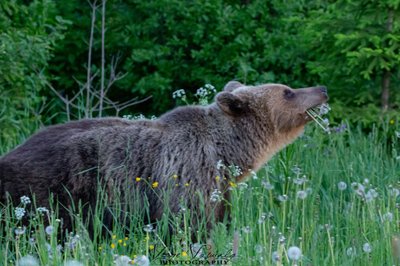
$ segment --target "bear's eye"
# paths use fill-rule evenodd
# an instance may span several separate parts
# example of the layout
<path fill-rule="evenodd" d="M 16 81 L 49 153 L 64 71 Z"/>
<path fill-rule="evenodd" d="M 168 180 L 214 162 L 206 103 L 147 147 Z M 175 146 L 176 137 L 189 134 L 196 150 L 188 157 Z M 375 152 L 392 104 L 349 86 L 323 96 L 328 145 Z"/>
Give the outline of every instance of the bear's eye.
<path fill-rule="evenodd" d="M 292 91 L 288 89 L 287 89 L 285 90 L 284 91 L 284 95 L 285 99 L 291 99 L 295 97 L 295 93 Z"/>

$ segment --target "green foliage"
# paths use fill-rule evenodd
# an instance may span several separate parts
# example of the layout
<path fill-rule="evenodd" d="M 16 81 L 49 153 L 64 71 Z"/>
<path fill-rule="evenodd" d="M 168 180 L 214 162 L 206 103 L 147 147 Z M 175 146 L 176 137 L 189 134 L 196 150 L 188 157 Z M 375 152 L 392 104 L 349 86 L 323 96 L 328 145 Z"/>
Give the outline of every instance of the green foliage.
<path fill-rule="evenodd" d="M 400 170 L 400 155 L 399 136 L 387 137 L 389 131 L 400 131 L 399 125 L 382 123 L 381 128 L 376 128 L 369 134 L 363 134 L 360 127 L 351 127 L 339 133 L 323 134 L 319 128 L 309 127 L 304 136 L 278 154 L 258 174 L 254 173 L 248 183 L 231 184 L 231 218 L 227 221 L 217 224 L 212 232 L 208 232 L 203 225 L 196 233 L 190 221 L 190 208 L 182 208 L 179 213 L 173 213 L 166 207 L 160 220 L 150 226 L 145 224 L 143 218 L 149 207 L 132 187 L 144 182 L 160 196 L 175 199 L 171 191 L 160 191 L 145 179 L 134 179 L 128 185 L 132 192 L 129 204 L 120 204 L 118 198 L 108 199 L 109 191 L 98 187 L 99 200 L 93 212 L 93 236 L 89 237 L 88 226 L 82 218 L 89 215 L 78 205 L 73 213 L 75 223 L 72 232 L 62 231 L 57 215 L 56 203 L 52 201 L 50 212 L 44 212 L 32 203 L 0 206 L 0 260 L 3 265 L 13 265 L 28 253 L 39 259 L 42 264 L 61 265 L 66 261 L 77 260 L 86 265 L 110 265 L 123 254 L 131 259 L 144 255 L 149 257 L 152 265 L 159 265 L 162 257 L 183 261 L 196 259 L 190 249 L 192 243 L 191 234 L 200 235 L 200 243 L 211 237 L 214 245 L 212 253 L 226 256 L 235 265 L 291 265 L 287 255 L 289 247 L 296 246 L 300 248 L 303 255 L 297 265 L 395 265 L 399 255 L 392 252 L 392 240 L 398 238 L 399 194 L 398 174 Z M 113 213 L 114 226 L 104 234 L 102 210 L 106 205 Z M 27 210 L 25 218 L 30 221 L 25 229 L 17 216 L 16 205 Z M 238 242 L 238 256 L 231 259 L 234 239 Z M 206 221 L 203 216 L 196 223 L 205 225 Z M 278 254 L 280 259 L 274 262 Z M 203 255 L 208 251 L 203 248 Z"/>
<path fill-rule="evenodd" d="M 40 94 L 45 86 L 46 79 L 45 72 L 51 52 L 56 40 L 62 37 L 61 32 L 64 28 L 64 20 L 55 15 L 53 1 L 45 0 L 41 1 L 37 0 L 25 5 L 17 1 L 4 1 L 0 3 L 0 36 L 0 118 L 1 135 L 0 140 L 1 148 L 6 149 L 18 144 L 24 136 L 31 134 L 41 122 L 45 100 Z M 11 145 L 5 147 L 3 143 Z"/>

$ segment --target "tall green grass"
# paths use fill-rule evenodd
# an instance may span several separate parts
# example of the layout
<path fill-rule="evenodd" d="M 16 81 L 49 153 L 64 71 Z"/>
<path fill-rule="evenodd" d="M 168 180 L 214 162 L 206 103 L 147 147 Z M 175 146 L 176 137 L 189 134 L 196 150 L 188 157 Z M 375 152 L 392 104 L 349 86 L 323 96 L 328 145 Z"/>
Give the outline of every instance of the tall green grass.
<path fill-rule="evenodd" d="M 122 262 L 136 259 L 136 265 L 142 265 L 138 258 L 149 257 L 151 265 L 159 265 L 168 259 L 196 264 L 200 256 L 194 258 L 196 253 L 201 253 L 210 260 L 218 258 L 232 265 L 400 265 L 399 237 L 400 139 L 392 132 L 400 130 L 397 125 L 388 124 L 379 129 L 375 128 L 369 133 L 362 132 L 360 128 L 350 126 L 342 132 L 328 135 L 311 125 L 301 138 L 278 154 L 262 169 L 245 183 L 232 186 L 231 215 L 226 222 L 215 225 L 212 232 L 207 233 L 204 220 L 197 221 L 201 232 L 193 232 L 190 210 L 183 205 L 181 212 L 173 214 L 166 210 L 163 217 L 157 224 L 145 225 L 146 209 L 138 214 L 139 202 L 126 206 L 113 199 L 112 204 L 100 187 L 98 206 L 92 211 L 93 235 L 89 236 L 88 225 L 81 207 L 76 205 L 74 229 L 70 232 L 62 231 L 57 215 L 57 204 L 48 212 L 40 213 L 34 203 L 18 206 L 25 208 L 30 215 L 29 223 L 25 227 L 15 214 L 15 206 L 2 206 L 0 213 L 0 265 L 13 265 L 30 254 L 42 265 L 62 265 L 67 261 L 76 265 L 114 265 L 116 260 L 121 265 L 130 265 Z M 108 207 L 114 215 L 114 226 L 106 232 L 102 225 L 104 207 Z M 213 246 L 193 247 L 192 237 L 193 233 L 200 236 L 202 245 L 210 238 Z M 298 260 L 292 260 L 288 254 L 289 247 L 299 247 L 302 254 Z M 165 191 L 166 197 L 174 197 Z M 237 251 L 237 256 L 231 255 Z"/>

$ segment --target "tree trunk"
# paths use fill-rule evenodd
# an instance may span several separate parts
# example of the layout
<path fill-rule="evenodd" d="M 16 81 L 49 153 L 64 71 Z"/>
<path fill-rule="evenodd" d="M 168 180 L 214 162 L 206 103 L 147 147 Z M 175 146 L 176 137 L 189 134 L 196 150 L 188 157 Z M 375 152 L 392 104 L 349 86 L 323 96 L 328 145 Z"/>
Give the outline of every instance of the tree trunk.
<path fill-rule="evenodd" d="M 390 88 L 390 84 L 391 74 L 390 70 L 384 70 L 383 77 L 382 75 L 381 100 L 381 107 L 383 111 L 387 111 L 389 107 Z M 387 33 L 388 33 L 392 32 L 393 24 L 394 11 L 391 9 L 389 9 L 388 14 L 386 29 Z"/>

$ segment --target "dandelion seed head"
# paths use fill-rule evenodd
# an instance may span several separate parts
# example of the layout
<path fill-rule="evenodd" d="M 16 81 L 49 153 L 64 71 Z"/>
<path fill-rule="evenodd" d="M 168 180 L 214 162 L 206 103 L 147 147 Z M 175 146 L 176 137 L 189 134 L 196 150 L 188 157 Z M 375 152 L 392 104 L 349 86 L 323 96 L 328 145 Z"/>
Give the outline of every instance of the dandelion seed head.
<path fill-rule="evenodd" d="M 148 257 L 144 255 L 139 255 L 141 256 L 137 256 L 134 260 L 134 265 L 141 266 L 149 266 L 150 264 L 149 258 Z"/>
<path fill-rule="evenodd" d="M 125 255 L 121 255 L 123 256 L 118 256 L 114 261 L 115 265 L 118 266 L 128 266 L 132 265 L 132 259 Z"/>
<path fill-rule="evenodd" d="M 341 181 L 338 183 L 338 189 L 341 191 L 343 191 L 347 189 L 347 184 L 345 182 Z"/>
<path fill-rule="evenodd" d="M 32 256 L 33 255 L 28 255 L 23 257 L 22 257 L 16 262 L 16 266 L 38 266 L 40 265 L 38 259 Z"/>
<path fill-rule="evenodd" d="M 26 232 L 26 228 L 25 226 L 23 227 L 17 227 L 14 231 L 14 232 L 17 236 L 22 235 Z"/>
<path fill-rule="evenodd" d="M 144 226 L 143 230 L 147 233 L 149 233 L 153 232 L 154 229 L 152 224 L 148 224 Z"/>
<path fill-rule="evenodd" d="M 388 212 L 384 214 L 383 215 L 382 217 L 383 221 L 387 221 L 391 222 L 393 219 L 393 213 L 389 212 Z"/>
<path fill-rule="evenodd" d="M 302 200 L 304 200 L 307 196 L 307 192 L 303 190 L 299 190 L 301 191 L 298 191 L 296 195 L 297 197 L 298 198 Z"/>
<path fill-rule="evenodd" d="M 53 233 L 54 229 L 54 227 L 50 225 L 46 227 L 45 230 L 45 231 L 47 235 L 51 235 Z"/>
<path fill-rule="evenodd" d="M 290 259 L 296 261 L 298 261 L 301 257 L 302 254 L 300 248 L 296 247 L 297 246 L 293 246 L 289 248 L 287 253 L 289 258 Z"/>
<path fill-rule="evenodd" d="M 297 185 L 301 185 L 308 181 L 305 175 L 301 178 L 297 177 L 293 179 L 293 183 Z"/>
<path fill-rule="evenodd" d="M 371 253 L 372 249 L 371 245 L 369 243 L 365 243 L 363 246 L 363 251 L 366 253 Z"/>
<path fill-rule="evenodd" d="M 348 249 L 347 247 L 346 254 L 347 256 L 352 257 L 356 256 L 356 251 L 355 247 L 349 247 Z"/>
<path fill-rule="evenodd" d="M 396 198 L 400 195 L 400 190 L 396 188 L 392 188 L 390 191 L 390 195 Z"/>
<path fill-rule="evenodd" d="M 278 252 L 276 251 L 275 250 L 272 254 L 272 262 L 275 263 L 279 262 L 280 261 L 280 257 Z"/>
<path fill-rule="evenodd" d="M 301 174 L 301 168 L 296 165 L 294 165 L 291 170 L 294 174 L 299 175 Z"/>
<path fill-rule="evenodd" d="M 242 228 L 242 231 L 247 234 L 251 232 L 251 230 L 250 226 L 246 226 Z"/>
<path fill-rule="evenodd" d="M 65 266 L 84 266 L 84 264 L 76 260 L 69 260 L 65 262 L 64 265 Z"/>
<path fill-rule="evenodd" d="M 256 253 L 261 254 L 263 252 L 264 248 L 262 245 L 258 244 L 255 246 L 255 249 Z"/>
<path fill-rule="evenodd" d="M 261 183 L 263 187 L 267 190 L 273 190 L 274 188 L 274 186 L 268 181 L 262 181 L 262 183 Z"/>
<path fill-rule="evenodd" d="M 288 196 L 284 194 L 285 195 L 280 195 L 278 196 L 278 200 L 282 202 L 286 202 L 288 200 Z"/>

